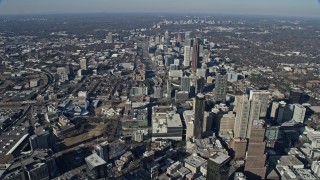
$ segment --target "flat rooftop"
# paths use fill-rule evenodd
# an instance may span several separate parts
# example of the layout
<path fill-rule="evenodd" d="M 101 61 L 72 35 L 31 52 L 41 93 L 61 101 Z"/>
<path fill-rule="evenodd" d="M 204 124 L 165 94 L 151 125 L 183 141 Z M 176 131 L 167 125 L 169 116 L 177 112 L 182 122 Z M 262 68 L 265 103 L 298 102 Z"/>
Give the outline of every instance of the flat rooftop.
<path fill-rule="evenodd" d="M 229 159 L 230 161 L 230 156 L 227 155 L 223 153 L 219 152 L 217 153 L 210 158 L 210 160 L 218 164 L 222 164 L 226 163 Z"/>
<path fill-rule="evenodd" d="M 184 161 L 190 165 L 194 167 L 199 167 L 208 161 L 204 159 L 197 155 L 190 155 L 192 156 L 187 157 Z"/>
<path fill-rule="evenodd" d="M 99 166 L 106 164 L 106 162 L 96 154 L 95 153 L 85 158 L 85 160 L 88 164 L 90 168 L 91 169 L 92 169 Z"/>

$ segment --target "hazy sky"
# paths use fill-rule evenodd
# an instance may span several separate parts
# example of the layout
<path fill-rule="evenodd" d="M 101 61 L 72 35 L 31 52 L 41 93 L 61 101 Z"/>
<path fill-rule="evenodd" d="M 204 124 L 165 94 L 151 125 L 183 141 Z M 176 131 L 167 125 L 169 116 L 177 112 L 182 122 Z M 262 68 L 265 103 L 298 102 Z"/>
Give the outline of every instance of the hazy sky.
<path fill-rule="evenodd" d="M 203 13 L 215 13 L 238 14 L 284 15 L 303 16 L 316 16 L 320 17 L 320 0 L 0 0 L 0 14 L 41 14 L 64 13 L 82 13 L 105 12 L 154 12 Z"/>

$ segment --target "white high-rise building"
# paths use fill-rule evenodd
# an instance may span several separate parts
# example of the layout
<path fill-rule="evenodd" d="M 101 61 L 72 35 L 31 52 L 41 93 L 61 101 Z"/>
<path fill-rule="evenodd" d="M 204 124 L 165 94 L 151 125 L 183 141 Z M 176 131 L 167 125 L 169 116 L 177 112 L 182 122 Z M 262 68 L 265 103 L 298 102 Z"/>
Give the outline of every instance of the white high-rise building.
<path fill-rule="evenodd" d="M 234 137 L 239 138 L 250 138 L 251 133 L 251 129 L 253 125 L 253 122 L 258 121 L 259 121 L 259 119 L 261 103 L 260 101 L 250 100 L 249 100 L 247 95 L 242 95 L 244 96 L 237 96 L 236 99 L 236 108 L 237 106 L 236 115 L 236 119 L 234 127 Z"/>
<path fill-rule="evenodd" d="M 259 101 L 261 102 L 260 113 L 260 117 L 266 117 L 267 110 L 268 108 L 268 104 L 269 96 L 270 92 L 266 90 L 251 90 L 250 93 L 250 100 L 253 101 Z"/>
<path fill-rule="evenodd" d="M 84 70 L 87 70 L 87 60 L 85 59 L 81 59 L 80 62 L 80 68 Z"/>
<path fill-rule="evenodd" d="M 248 96 L 244 95 L 242 96 L 236 96 L 236 109 L 237 107 L 236 114 L 236 119 L 234 127 L 234 137 L 238 137 L 245 138 L 246 136 L 248 124 L 248 122 L 250 114 L 250 101 L 248 100 Z"/>
<path fill-rule="evenodd" d="M 186 67 L 190 66 L 190 62 L 191 52 L 191 47 L 189 46 L 185 46 L 184 49 L 184 58 L 183 65 Z"/>
<path fill-rule="evenodd" d="M 293 119 L 295 122 L 300 123 L 304 123 L 305 114 L 306 112 L 306 108 L 299 104 L 294 104 Z"/>

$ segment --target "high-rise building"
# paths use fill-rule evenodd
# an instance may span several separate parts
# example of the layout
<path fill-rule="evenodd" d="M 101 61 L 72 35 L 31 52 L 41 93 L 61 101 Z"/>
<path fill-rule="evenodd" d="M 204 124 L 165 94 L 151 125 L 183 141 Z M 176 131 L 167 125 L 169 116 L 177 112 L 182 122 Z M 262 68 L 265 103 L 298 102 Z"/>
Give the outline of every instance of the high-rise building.
<path fill-rule="evenodd" d="M 265 178 L 266 170 L 265 163 L 266 165 L 265 143 L 264 139 L 265 135 L 265 125 L 263 120 L 255 120 L 251 129 L 251 134 L 248 145 L 247 155 L 245 167 L 245 172 L 248 179 L 263 179 Z"/>
<path fill-rule="evenodd" d="M 201 77 L 197 77 L 196 79 L 195 88 L 195 93 L 202 93 L 205 86 L 205 78 Z"/>
<path fill-rule="evenodd" d="M 29 139 L 30 145 L 32 150 L 41 149 L 48 149 L 50 146 L 49 141 L 50 143 L 49 139 L 50 135 L 49 131 L 45 131 L 43 132 L 42 132 L 38 134 L 32 135 Z"/>
<path fill-rule="evenodd" d="M 240 96 L 236 96 L 236 109 L 237 107 L 236 114 L 236 119 L 234 129 L 234 137 L 245 138 L 246 138 L 248 123 L 249 118 L 250 114 L 250 101 L 248 100 L 248 96 L 244 95 Z"/>
<path fill-rule="evenodd" d="M 166 39 L 170 38 L 169 33 L 169 31 L 167 29 L 164 34 L 164 36 Z"/>
<path fill-rule="evenodd" d="M 85 59 L 81 59 L 80 62 L 80 68 L 84 70 L 87 70 L 87 60 Z"/>
<path fill-rule="evenodd" d="M 285 114 L 286 107 L 286 103 L 284 101 L 280 101 L 282 102 L 279 102 L 279 105 L 276 117 L 276 122 L 280 124 L 283 122 L 284 118 L 283 118 Z"/>
<path fill-rule="evenodd" d="M 183 112 L 183 117 L 185 121 L 186 125 L 186 139 L 188 140 L 194 136 L 194 112 L 190 110 L 187 110 Z"/>
<path fill-rule="evenodd" d="M 236 99 L 236 119 L 234 129 L 234 137 L 245 138 L 250 138 L 251 130 L 253 121 L 258 120 L 259 120 L 259 118 L 261 103 L 260 101 L 250 100 L 252 101 L 249 100 L 247 95 L 242 95 L 244 96 L 237 96 Z"/>
<path fill-rule="evenodd" d="M 186 46 L 191 46 L 191 44 L 190 41 L 191 43 L 190 38 L 190 32 L 185 32 L 185 42 Z"/>
<path fill-rule="evenodd" d="M 185 46 L 184 49 L 184 59 L 183 64 L 185 67 L 189 67 L 190 66 L 190 62 L 191 48 L 190 46 Z"/>
<path fill-rule="evenodd" d="M 297 123 L 304 123 L 305 113 L 306 115 L 306 108 L 299 104 L 294 104 L 293 118 L 292 119 Z"/>
<path fill-rule="evenodd" d="M 259 101 L 261 102 L 260 113 L 260 117 L 264 118 L 265 117 L 266 117 L 268 107 L 268 103 L 269 97 L 270 92 L 266 90 L 251 90 L 250 93 L 250 100 L 255 101 Z"/>
<path fill-rule="evenodd" d="M 231 159 L 230 156 L 227 155 L 220 152 L 218 152 L 210 158 L 208 159 L 207 163 L 207 179 L 214 180 L 228 180 L 229 174 L 229 163 Z"/>
<path fill-rule="evenodd" d="M 198 39 L 195 39 L 193 44 L 192 53 L 192 71 L 195 72 L 196 72 L 196 71 L 198 67 L 199 51 L 199 44 Z"/>
<path fill-rule="evenodd" d="M 230 147 L 232 150 L 232 154 L 234 159 L 237 160 L 244 160 L 246 155 L 247 141 L 247 139 L 239 138 L 232 138 L 230 142 Z"/>
<path fill-rule="evenodd" d="M 296 103 L 300 104 L 298 103 L 302 103 L 302 99 L 303 91 L 302 93 L 301 89 L 295 88 L 297 89 L 292 89 L 290 92 L 290 103 L 294 104 Z"/>
<path fill-rule="evenodd" d="M 258 121 L 259 121 L 259 116 L 260 112 L 261 102 L 259 101 L 250 101 L 250 114 L 248 124 L 247 133 L 246 138 L 250 138 L 251 136 L 251 131 L 253 124 L 253 122 Z"/>
<path fill-rule="evenodd" d="M 203 94 L 199 94 L 195 97 L 194 110 L 195 114 L 194 119 L 194 135 L 196 139 L 200 139 L 202 135 L 203 125 L 204 118 L 205 102 L 205 96 Z"/>
<path fill-rule="evenodd" d="M 107 171 L 106 170 L 106 162 L 96 154 L 95 153 L 85 158 L 86 166 L 88 174 L 89 179 L 98 179 L 105 178 L 106 176 Z"/>
<path fill-rule="evenodd" d="M 227 78 L 227 71 L 223 68 L 221 68 L 217 73 L 215 81 L 214 98 L 216 102 L 224 102 L 226 101 L 227 83 L 228 83 Z"/>
<path fill-rule="evenodd" d="M 213 114 L 209 112 L 205 112 L 204 115 L 204 119 L 203 124 L 202 133 L 204 133 L 212 135 L 213 119 Z"/>
<path fill-rule="evenodd" d="M 190 92 L 190 84 L 191 78 L 187 76 L 185 76 L 181 78 L 181 91 L 185 91 Z"/>
<path fill-rule="evenodd" d="M 106 38 L 107 39 L 107 43 L 113 43 L 113 36 L 112 32 L 109 32 Z"/>
<path fill-rule="evenodd" d="M 57 69 L 57 74 L 59 78 L 60 83 L 61 82 L 64 82 L 69 80 L 69 75 L 67 69 L 64 67 L 60 67 L 58 68 Z"/>
<path fill-rule="evenodd" d="M 163 94 L 161 86 L 154 86 L 153 91 L 154 89 L 154 98 L 162 98 Z"/>
<path fill-rule="evenodd" d="M 167 80 L 167 97 L 170 98 L 172 97 L 172 82 L 169 78 L 169 80 Z"/>
<path fill-rule="evenodd" d="M 218 118 L 218 122 L 217 124 L 219 132 L 227 132 L 232 131 L 234 130 L 235 118 L 236 117 L 234 113 L 231 111 L 229 112 L 227 113 L 229 114 L 224 114 L 220 117 L 222 118 Z"/>
<path fill-rule="evenodd" d="M 272 103 L 270 115 L 270 118 L 275 119 L 276 118 L 278 109 L 280 104 L 278 104 L 280 103 L 275 101 L 273 102 Z"/>
<path fill-rule="evenodd" d="M 179 33 L 177 37 L 177 42 L 179 42 L 179 44 L 182 40 L 181 34 Z"/>
<path fill-rule="evenodd" d="M 104 142 L 96 146 L 95 145 L 94 151 L 97 155 L 105 161 L 107 162 L 109 159 L 109 144 L 106 140 L 106 142 Z"/>
<path fill-rule="evenodd" d="M 171 40 L 170 35 L 167 29 L 164 35 L 164 44 L 168 46 L 169 44 L 170 46 L 170 38 Z"/>

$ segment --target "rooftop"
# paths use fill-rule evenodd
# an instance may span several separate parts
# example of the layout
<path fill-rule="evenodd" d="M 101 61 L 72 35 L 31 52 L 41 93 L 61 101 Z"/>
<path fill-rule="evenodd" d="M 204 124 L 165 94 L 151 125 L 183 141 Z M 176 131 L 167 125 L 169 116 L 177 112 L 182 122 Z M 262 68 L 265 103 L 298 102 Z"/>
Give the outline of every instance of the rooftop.
<path fill-rule="evenodd" d="M 93 154 L 85 158 L 86 163 L 89 165 L 90 169 L 92 169 L 99 166 L 106 164 L 106 162 L 96 154 L 94 152 Z"/>
<path fill-rule="evenodd" d="M 230 161 L 230 156 L 227 155 L 223 153 L 219 152 L 218 152 L 210 158 L 210 160 L 218 164 L 223 164 L 227 162 L 229 159 Z"/>
<path fill-rule="evenodd" d="M 186 163 L 194 167 L 199 167 L 208 161 L 206 161 L 206 160 L 197 155 L 192 155 L 190 156 L 185 159 L 185 163 Z"/>

